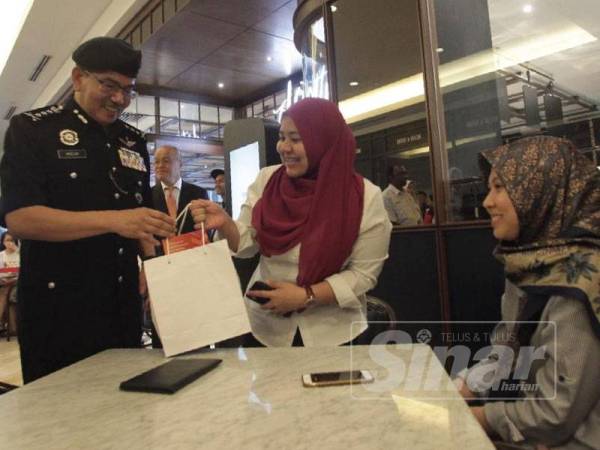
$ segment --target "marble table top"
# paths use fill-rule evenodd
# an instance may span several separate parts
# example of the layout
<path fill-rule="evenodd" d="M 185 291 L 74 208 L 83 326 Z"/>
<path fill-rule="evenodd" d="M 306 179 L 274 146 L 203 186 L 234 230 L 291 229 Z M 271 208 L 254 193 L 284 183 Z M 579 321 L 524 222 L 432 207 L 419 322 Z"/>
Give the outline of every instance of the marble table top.
<path fill-rule="evenodd" d="M 16 450 L 53 449 L 191 449 L 204 448 L 227 449 L 391 449 L 470 449 L 493 450 L 493 446 L 473 417 L 429 348 L 420 345 L 376 346 L 305 348 L 220 349 L 189 354 L 183 358 L 217 357 L 224 362 L 214 370 L 172 395 L 126 392 L 118 390 L 120 382 L 167 361 L 159 350 L 131 349 L 108 350 L 13 391 L 0 397 L 0 448 Z M 344 370 L 367 369 L 375 375 L 375 383 L 362 385 L 309 388 L 303 387 L 301 377 L 304 373 Z"/>

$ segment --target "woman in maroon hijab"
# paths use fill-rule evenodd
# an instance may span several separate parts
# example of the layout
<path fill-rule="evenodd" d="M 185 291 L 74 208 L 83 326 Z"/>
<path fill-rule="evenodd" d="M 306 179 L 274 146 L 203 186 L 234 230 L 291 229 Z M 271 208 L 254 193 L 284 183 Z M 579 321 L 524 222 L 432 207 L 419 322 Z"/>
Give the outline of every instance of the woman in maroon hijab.
<path fill-rule="evenodd" d="M 391 228 L 379 189 L 354 171 L 355 141 L 352 133 L 335 104 L 321 99 L 305 99 L 292 106 L 283 116 L 277 146 L 283 164 L 264 168 L 250 187 L 238 220 L 234 221 L 215 203 L 199 200 L 192 203 L 191 210 L 198 228 L 203 220 L 207 228 L 218 230 L 219 236 L 227 239 L 230 249 L 239 257 L 251 257 L 258 251 L 261 255 L 259 264 L 250 281 L 249 287 L 257 281 L 265 281 L 272 289 L 248 291 L 246 295 L 266 298 L 262 305 L 247 298 L 246 303 L 254 336 L 265 346 L 290 346 L 294 342 L 308 346 L 325 345 L 340 345 L 353 339 L 366 329 L 365 293 L 374 287 L 387 255 Z"/>

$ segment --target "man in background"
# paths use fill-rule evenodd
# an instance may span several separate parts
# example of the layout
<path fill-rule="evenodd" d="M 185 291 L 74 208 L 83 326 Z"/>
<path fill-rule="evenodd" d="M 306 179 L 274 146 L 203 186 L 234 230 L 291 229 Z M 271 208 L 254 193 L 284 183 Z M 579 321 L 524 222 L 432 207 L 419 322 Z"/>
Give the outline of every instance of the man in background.
<path fill-rule="evenodd" d="M 393 224 L 405 227 L 418 225 L 422 223 L 421 210 L 410 190 L 407 170 L 404 166 L 394 165 L 388 167 L 388 177 L 389 185 L 383 192 L 384 205 L 390 220 Z"/>
<path fill-rule="evenodd" d="M 178 150 L 175 146 L 165 145 L 157 149 L 154 156 L 155 172 L 156 183 L 152 190 L 152 195 L 154 208 L 167 214 L 175 219 L 181 212 L 192 200 L 199 199 L 209 199 L 206 190 L 200 187 L 190 183 L 184 182 L 181 177 L 181 171 L 182 161 Z M 183 234 L 194 231 L 194 222 L 191 214 L 187 214 L 181 232 Z M 154 324 L 152 324 L 151 331 L 153 348 L 162 348 L 162 343 L 155 328 Z M 179 231 L 182 218 L 177 223 L 177 231 Z"/>
<path fill-rule="evenodd" d="M 215 186 L 214 184 L 215 192 L 220 195 L 222 199 L 221 205 L 225 210 L 226 196 L 226 186 L 225 173 L 223 169 L 215 169 L 210 172 L 211 177 L 215 180 Z"/>
<path fill-rule="evenodd" d="M 181 168 L 182 162 L 178 149 L 173 146 L 166 145 L 158 148 L 154 156 L 156 184 L 152 189 L 153 202 L 155 208 L 170 215 L 172 218 L 176 218 L 179 214 L 192 200 L 199 199 L 209 199 L 206 190 L 200 187 L 182 180 L 181 175 Z M 194 220 L 188 213 L 182 229 L 182 234 L 194 231 Z M 178 222 L 178 229 L 181 222 Z"/>

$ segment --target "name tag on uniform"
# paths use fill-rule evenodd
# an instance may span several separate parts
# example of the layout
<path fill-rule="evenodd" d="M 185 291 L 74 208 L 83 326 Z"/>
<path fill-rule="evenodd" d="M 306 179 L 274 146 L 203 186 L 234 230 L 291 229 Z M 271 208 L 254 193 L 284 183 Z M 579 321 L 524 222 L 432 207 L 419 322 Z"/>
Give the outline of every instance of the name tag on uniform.
<path fill-rule="evenodd" d="M 142 157 L 139 153 L 129 150 L 123 147 L 119 147 L 118 151 L 121 163 L 125 167 L 144 172 L 147 172 L 147 170 Z"/>
<path fill-rule="evenodd" d="M 58 149 L 57 151 L 57 155 L 59 159 L 86 159 L 87 157 L 87 151 L 84 149 Z"/>

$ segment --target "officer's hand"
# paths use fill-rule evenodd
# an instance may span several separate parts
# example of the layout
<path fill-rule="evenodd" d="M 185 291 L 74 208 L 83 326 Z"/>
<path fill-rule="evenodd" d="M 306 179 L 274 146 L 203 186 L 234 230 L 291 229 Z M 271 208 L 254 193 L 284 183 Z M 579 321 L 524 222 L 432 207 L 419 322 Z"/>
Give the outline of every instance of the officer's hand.
<path fill-rule="evenodd" d="M 205 229 L 219 229 L 231 219 L 227 212 L 221 208 L 221 206 L 208 200 L 199 199 L 197 200 L 193 200 L 190 205 L 190 212 L 194 220 L 195 225 L 195 229 L 201 229 L 201 223 L 204 222 Z"/>
<path fill-rule="evenodd" d="M 126 210 L 115 211 L 116 216 L 113 224 L 114 232 L 124 237 L 132 239 L 141 239 L 155 246 L 160 245 L 159 241 L 154 238 L 154 235 L 161 237 L 169 237 L 175 235 L 175 220 L 166 214 L 156 210 L 148 208 L 138 208 Z"/>

